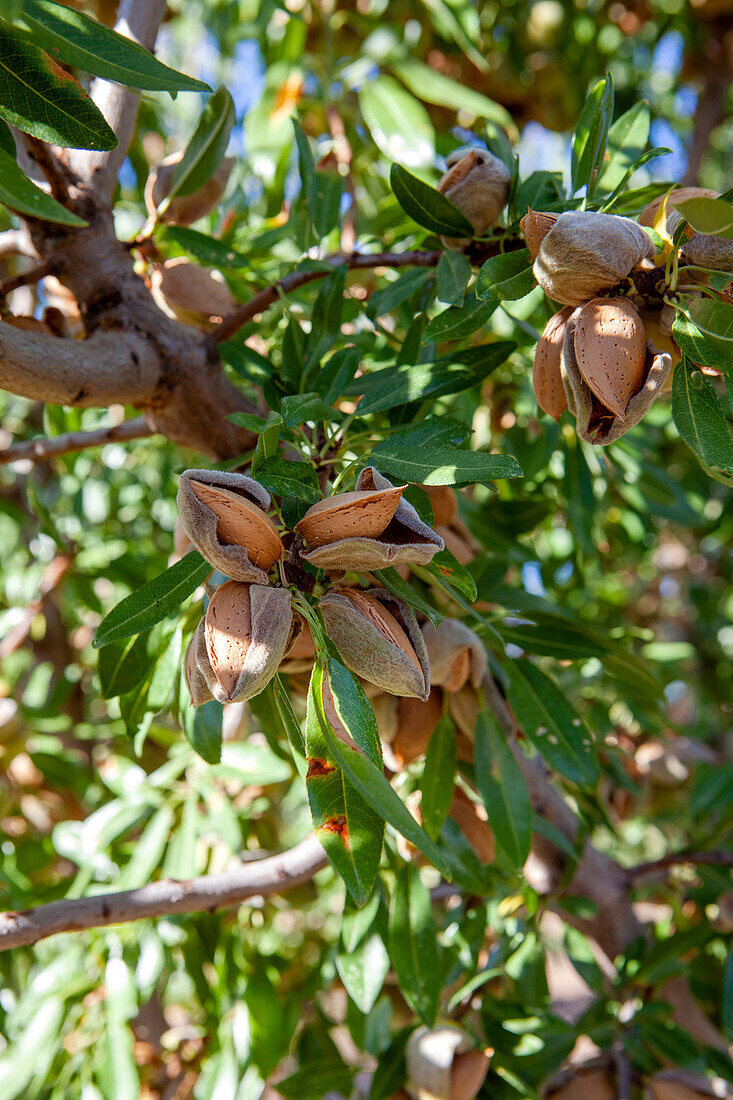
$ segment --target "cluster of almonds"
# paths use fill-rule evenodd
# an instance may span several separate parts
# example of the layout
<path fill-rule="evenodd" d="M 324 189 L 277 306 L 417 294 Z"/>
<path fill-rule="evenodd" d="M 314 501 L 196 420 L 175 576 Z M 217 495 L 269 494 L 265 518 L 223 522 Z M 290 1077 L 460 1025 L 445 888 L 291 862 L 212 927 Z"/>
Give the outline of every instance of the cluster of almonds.
<path fill-rule="evenodd" d="M 263 690 L 304 628 L 299 615 L 294 616 L 290 589 L 270 583 L 268 573 L 285 555 L 285 542 L 269 514 L 270 494 L 257 481 L 243 474 L 189 469 L 182 476 L 177 497 L 181 524 L 190 541 L 214 567 L 231 578 L 213 591 L 207 611 L 189 646 L 186 665 L 192 703 L 195 707 L 213 698 L 225 703 L 249 698 Z M 395 487 L 372 466 L 360 473 L 355 492 L 334 495 L 312 506 L 295 527 L 298 558 L 341 578 L 348 571 L 366 572 L 396 564 L 427 564 L 445 543 L 402 496 L 405 486 Z M 413 611 L 406 603 L 379 586 L 366 589 L 337 582 L 323 593 L 318 604 L 327 631 L 350 670 L 384 692 L 425 700 L 430 694 L 430 669 L 425 643 Z"/>
<path fill-rule="evenodd" d="M 363 588 L 346 581 L 344 575 L 354 571 L 368 577 L 371 571 L 394 565 L 404 576 L 412 565 L 425 565 L 447 544 L 466 562 L 475 554 L 475 544 L 457 516 L 456 492 L 446 487 L 425 487 L 433 507 L 435 528 L 428 526 L 402 496 L 405 486 L 395 487 L 372 466 L 360 473 L 354 492 L 333 495 L 312 506 L 291 532 L 281 532 L 269 516 L 270 494 L 256 480 L 243 474 L 194 469 L 182 474 L 177 498 L 181 526 L 191 544 L 228 579 L 210 592 L 210 601 L 188 647 L 185 669 L 193 707 L 214 699 L 225 704 L 248 699 L 261 692 L 278 670 L 288 675 L 292 694 L 305 698 L 315 658 L 313 636 L 292 601 L 291 588 L 270 581 L 270 571 L 281 561 L 288 581 L 297 589 L 304 576 L 302 562 L 324 569 L 326 581 L 317 604 L 325 629 L 347 666 L 360 679 L 374 707 L 387 766 L 395 772 L 424 754 L 443 713 L 449 712 L 456 726 L 458 759 L 473 760 L 473 732 L 481 704 L 479 688 L 487 672 L 487 654 L 478 636 L 460 620 L 443 619 L 437 628 L 427 621 L 420 626 L 412 608 L 380 585 Z M 494 859 L 494 839 L 483 812 L 457 786 L 449 813 L 483 863 Z M 324 697 L 324 708 L 336 732 L 345 737 L 330 699 Z"/>
<path fill-rule="evenodd" d="M 597 212 L 571 211 L 559 215 L 529 211 L 519 224 L 534 260 L 534 276 L 549 298 L 565 306 L 548 321 L 538 343 L 533 366 L 534 393 L 541 408 L 557 420 L 566 408 L 576 417 L 578 435 L 588 442 L 604 445 L 613 442 L 641 420 L 663 388 L 673 366 L 672 356 L 651 343 L 637 305 L 630 297 L 619 295 L 619 290 L 634 291 L 633 273 L 653 269 L 655 249 L 650 237 L 631 219 Z"/>

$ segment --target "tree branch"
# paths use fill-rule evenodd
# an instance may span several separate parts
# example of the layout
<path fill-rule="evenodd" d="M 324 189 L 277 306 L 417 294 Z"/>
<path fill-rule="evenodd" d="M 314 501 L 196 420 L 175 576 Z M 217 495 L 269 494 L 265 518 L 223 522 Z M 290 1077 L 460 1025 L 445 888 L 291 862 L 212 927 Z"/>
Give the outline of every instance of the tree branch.
<path fill-rule="evenodd" d="M 311 282 L 327 277 L 332 272 L 328 270 L 294 271 L 263 290 L 223 319 L 211 335 L 214 344 L 229 339 L 234 333 L 280 298 Z M 338 253 L 325 257 L 323 261 L 335 269 L 345 264 L 350 269 L 369 269 L 379 267 L 436 266 L 442 254 L 442 250 L 397 252 L 385 252 L 376 254 Z"/>
<path fill-rule="evenodd" d="M 0 281 L 0 298 L 4 297 L 19 287 L 37 283 L 47 275 L 51 274 L 53 269 L 51 265 L 47 263 L 41 263 Z"/>
<path fill-rule="evenodd" d="M 157 350 L 142 336 L 126 330 L 125 334 L 103 331 L 96 332 L 86 340 L 65 339 L 26 330 L 0 322 L 0 387 L 20 396 L 35 400 L 79 407 L 108 406 L 115 403 L 146 404 L 152 400 L 159 382 L 160 362 Z"/>
<path fill-rule="evenodd" d="M 28 459 L 34 462 L 44 461 L 56 456 L 117 442 L 124 442 L 157 434 L 155 429 L 142 417 L 128 419 L 119 424 L 86 431 L 67 432 L 51 438 L 37 438 L 16 443 L 0 451 L 0 465 Z"/>
<path fill-rule="evenodd" d="M 78 931 L 164 915 L 206 911 L 234 905 L 254 896 L 270 896 L 309 881 L 327 864 L 326 854 L 313 834 L 283 854 L 243 864 L 235 870 L 181 881 L 166 879 L 132 890 L 78 899 L 63 900 L 20 912 L 7 912 L 0 915 L 0 950 L 35 944 L 38 940 L 61 932 Z"/>
<path fill-rule="evenodd" d="M 108 152 L 72 151 L 67 154 L 69 166 L 79 179 L 88 185 L 93 194 L 103 203 L 110 204 L 120 168 L 126 156 L 135 131 L 137 115 L 138 95 L 133 89 L 97 78 L 92 83 L 91 97 L 117 136 L 118 144 L 115 149 Z M 121 0 L 114 30 L 149 50 L 153 49 L 160 24 L 165 14 L 167 0 Z"/>
<path fill-rule="evenodd" d="M 660 872 L 664 872 L 671 867 L 687 864 L 692 865 L 702 865 L 728 867 L 733 867 L 733 853 L 720 851 L 708 851 L 706 852 L 672 853 L 658 859 L 642 863 L 634 867 L 627 869 L 626 874 L 631 882 L 635 883 L 640 879 L 645 879 L 651 877 L 658 877 Z M 661 877 L 667 877 L 662 873 Z"/>

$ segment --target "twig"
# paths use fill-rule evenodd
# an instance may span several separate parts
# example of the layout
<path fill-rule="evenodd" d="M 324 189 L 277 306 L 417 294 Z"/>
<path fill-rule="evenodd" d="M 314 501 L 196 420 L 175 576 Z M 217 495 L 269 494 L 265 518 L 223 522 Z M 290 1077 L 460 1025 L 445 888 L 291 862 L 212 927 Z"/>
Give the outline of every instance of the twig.
<path fill-rule="evenodd" d="M 627 870 L 627 875 L 631 883 L 641 879 L 672 867 L 685 864 L 733 867 L 733 853 L 718 851 L 673 853 L 658 859 L 642 863 Z"/>
<path fill-rule="evenodd" d="M 261 313 L 281 297 L 311 282 L 327 277 L 331 272 L 327 270 L 294 271 L 263 290 L 223 319 L 212 333 L 212 340 L 216 343 L 226 340 L 253 318 Z M 344 264 L 350 269 L 369 269 L 377 267 L 436 266 L 442 254 L 441 250 L 394 253 L 387 252 L 372 254 L 350 253 L 338 253 L 325 257 L 323 262 L 335 269 Z"/>
<path fill-rule="evenodd" d="M 0 465 L 27 459 L 35 462 L 47 460 L 58 455 L 105 445 L 114 442 L 121 442 L 150 436 L 156 434 L 155 429 L 142 417 L 128 419 L 117 425 L 85 431 L 67 432 L 51 438 L 43 437 L 20 442 L 0 451 Z"/>
<path fill-rule="evenodd" d="M 0 282 L 0 298 L 4 297 L 16 289 L 22 286 L 34 284 L 38 282 L 46 276 L 52 273 L 54 267 L 49 263 L 42 263 L 1 281 Z"/>
<path fill-rule="evenodd" d="M 292 849 L 282 854 L 243 864 L 232 871 L 180 881 L 165 879 L 137 889 L 77 899 L 62 900 L 27 910 L 0 914 L 0 950 L 35 944 L 38 940 L 62 932 L 78 931 L 165 915 L 215 910 L 222 907 L 235 905 L 251 897 L 276 894 L 311 880 L 327 863 L 327 858 L 315 836 L 311 835 Z"/>

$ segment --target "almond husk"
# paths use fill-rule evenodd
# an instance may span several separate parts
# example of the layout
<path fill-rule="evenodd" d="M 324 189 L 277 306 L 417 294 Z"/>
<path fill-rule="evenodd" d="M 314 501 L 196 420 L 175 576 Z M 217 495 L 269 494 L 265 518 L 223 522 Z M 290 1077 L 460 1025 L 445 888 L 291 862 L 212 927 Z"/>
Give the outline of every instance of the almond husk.
<path fill-rule="evenodd" d="M 429 621 L 422 628 L 431 669 L 431 683 L 449 692 L 457 692 L 469 682 L 477 689 L 489 668 L 485 648 L 477 634 L 462 622 L 455 619 L 443 619 L 436 629 Z"/>
<path fill-rule="evenodd" d="M 150 277 L 150 289 L 155 302 L 166 315 L 185 324 L 206 328 L 211 327 L 235 308 L 236 303 L 220 273 L 210 271 L 182 257 L 175 257 L 155 266 Z"/>
<path fill-rule="evenodd" d="M 646 339 L 643 325 L 635 308 L 628 300 L 596 298 L 581 307 L 576 318 L 574 344 L 577 365 L 583 379 L 597 399 L 615 415 L 623 419 L 630 399 L 639 389 L 644 377 L 646 362 Z"/>
<path fill-rule="evenodd" d="M 495 856 L 495 843 L 493 833 L 488 824 L 488 820 L 485 810 L 470 800 L 460 788 L 456 786 L 453 799 L 448 814 L 457 824 L 477 857 L 485 865 L 493 864 Z"/>
<path fill-rule="evenodd" d="M 202 617 L 192 637 L 187 650 L 185 660 L 185 671 L 191 704 L 195 708 L 213 699 L 213 695 L 209 688 L 205 677 L 197 664 L 197 653 L 203 639 L 205 623 Z"/>
<path fill-rule="evenodd" d="M 550 298 L 565 305 L 578 306 L 619 283 L 645 258 L 652 259 L 655 254 L 654 245 L 642 228 L 629 218 L 589 211 L 572 211 L 561 214 L 544 238 L 534 264 L 533 270 L 537 281 Z"/>
<path fill-rule="evenodd" d="M 520 221 L 520 229 L 533 260 L 536 259 L 543 240 L 555 223 L 559 215 L 555 213 L 534 211 L 530 208 Z"/>
<path fill-rule="evenodd" d="M 356 492 L 372 494 L 396 494 L 372 498 L 378 508 L 385 508 L 388 500 L 390 508 L 398 493 L 395 510 L 382 531 L 373 537 L 367 535 L 350 533 L 348 523 L 353 524 L 353 517 L 348 519 L 353 501 L 349 501 L 346 506 L 347 524 L 345 533 L 333 526 L 334 541 L 307 550 L 301 556 L 314 567 L 332 570 L 368 572 L 393 565 L 410 564 L 427 564 L 438 551 L 444 549 L 443 539 L 431 528 L 421 520 L 414 507 L 402 498 L 402 488 L 396 488 L 373 467 L 366 467 L 357 478 Z M 316 513 L 320 524 L 328 513 L 328 508 Z M 302 519 L 296 528 L 303 534 Z M 328 505 L 328 501 L 322 501 L 321 505 Z"/>
<path fill-rule="evenodd" d="M 731 1100 L 733 1096 L 733 1086 L 719 1077 L 712 1079 L 680 1069 L 671 1069 L 659 1072 L 650 1078 L 645 1089 L 644 1100 L 713 1100 Z"/>
<path fill-rule="evenodd" d="M 339 494 L 323 500 L 312 506 L 295 526 L 295 530 L 302 536 L 307 546 L 313 548 L 324 546 L 342 539 L 362 537 L 372 539 L 381 534 L 392 520 L 406 485 L 385 490 L 359 491 Z"/>
<path fill-rule="evenodd" d="M 222 196 L 235 162 L 234 158 L 225 156 L 214 173 L 203 185 L 190 195 L 174 197 L 166 211 L 159 216 L 159 220 L 171 224 L 187 226 L 192 224 L 209 213 L 215 208 Z M 148 213 L 152 218 L 156 215 L 158 206 L 163 202 L 170 190 L 175 169 L 183 157 L 183 151 L 177 151 L 167 157 L 159 164 L 151 168 L 145 187 L 145 202 Z"/>
<path fill-rule="evenodd" d="M 580 310 L 576 310 L 567 321 L 561 359 L 561 369 L 569 410 L 576 419 L 576 430 L 579 438 L 595 445 L 609 445 L 640 421 L 663 390 L 672 369 L 672 357 L 667 353 L 661 352 L 648 341 L 643 380 L 638 390 L 628 401 L 623 418 L 618 416 L 599 401 L 584 380 L 576 360 L 575 341 L 575 329 Z"/>
<path fill-rule="evenodd" d="M 399 700 L 397 707 L 397 729 L 391 740 L 392 753 L 399 766 L 404 767 L 425 753 L 431 738 L 443 714 L 443 698 L 441 690 L 434 687 L 425 701 Z"/>
<path fill-rule="evenodd" d="M 419 487 L 429 496 L 433 514 L 433 523 L 436 528 L 440 526 L 449 526 L 456 520 L 458 513 L 458 503 L 455 490 L 449 486 L 431 486 L 423 485 Z"/>
<path fill-rule="evenodd" d="M 326 592 L 320 601 L 320 607 L 328 633 L 351 671 L 390 694 L 427 700 L 430 689 L 430 671 L 424 641 L 413 612 L 408 605 L 383 589 L 372 589 L 367 592 L 356 589 L 335 587 Z"/>
<path fill-rule="evenodd" d="M 512 176 L 502 161 L 484 149 L 454 150 L 446 161 L 448 169 L 439 182 L 438 188 L 464 215 L 472 225 L 476 236 L 484 236 L 496 222 L 507 199 Z M 443 238 L 458 247 L 469 242 L 466 239 Z"/>
<path fill-rule="evenodd" d="M 270 494 L 259 483 L 243 474 L 205 469 L 189 469 L 181 475 L 177 499 L 180 522 L 187 537 L 205 559 L 227 576 L 239 581 L 267 584 L 267 575 L 265 563 L 271 558 L 270 566 L 283 554 L 282 544 L 275 532 L 279 545 L 273 540 L 273 523 L 265 513 L 271 502 Z M 200 498 L 201 486 L 227 491 L 243 501 L 240 509 L 229 497 L 208 495 L 217 512 Z M 225 519 L 226 530 L 243 540 L 229 543 L 219 535 L 220 514 Z M 196 482 L 196 490 L 190 482 Z"/>
<path fill-rule="evenodd" d="M 277 670 L 291 637 L 293 622 L 290 592 L 285 589 L 244 583 L 231 580 L 217 588 L 209 603 L 204 622 L 205 651 L 208 664 L 202 661 L 200 643 L 196 651 L 197 663 L 214 698 L 223 703 L 250 698 L 262 691 Z"/>
<path fill-rule="evenodd" d="M 557 421 L 568 406 L 562 379 L 561 364 L 561 356 L 566 324 L 572 312 L 572 307 L 566 307 L 549 319 L 538 342 L 533 362 L 533 388 L 537 402 L 541 409 Z"/>
<path fill-rule="evenodd" d="M 489 1051 L 472 1050 L 472 1042 L 467 1034 L 451 1023 L 444 1023 L 429 1029 L 424 1026 L 417 1028 L 408 1039 L 405 1054 L 407 1074 L 406 1090 L 413 1100 L 473 1100 L 481 1087 L 489 1068 Z"/>

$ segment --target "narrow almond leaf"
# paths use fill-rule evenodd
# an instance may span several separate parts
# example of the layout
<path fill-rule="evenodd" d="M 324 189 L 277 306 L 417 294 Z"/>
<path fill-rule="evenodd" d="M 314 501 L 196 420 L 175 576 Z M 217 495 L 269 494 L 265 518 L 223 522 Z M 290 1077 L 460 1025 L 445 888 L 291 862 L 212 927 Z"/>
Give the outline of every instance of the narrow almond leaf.
<path fill-rule="evenodd" d="M 93 639 L 93 647 L 98 648 L 142 632 L 177 611 L 182 604 L 211 573 L 213 567 L 196 551 L 191 551 L 185 557 L 148 583 L 133 592 L 113 608 L 98 626 Z"/>
<path fill-rule="evenodd" d="M 513 457 L 464 450 L 444 445 L 431 445 L 420 448 L 401 445 L 397 437 L 379 443 L 372 453 L 383 472 L 416 484 L 439 485 L 459 485 L 522 476 L 521 468 Z"/>
<path fill-rule="evenodd" d="M 449 862 L 443 852 L 417 823 L 386 778 L 381 767 L 376 765 L 364 752 L 350 748 L 338 738 L 319 707 L 319 716 L 324 736 L 335 761 L 368 803 L 391 825 L 425 854 L 450 882 L 452 876 Z M 355 678 L 343 665 L 331 658 L 328 662 L 328 674 L 337 714 L 357 744 L 371 736 L 369 732 L 376 724 L 371 706 Z"/>
<path fill-rule="evenodd" d="M 417 593 L 411 584 L 402 578 L 393 566 L 378 570 L 374 570 L 373 574 L 385 587 L 429 619 L 436 628 L 444 617 Z"/>
<path fill-rule="evenodd" d="M 17 17 L 23 26 L 31 32 L 34 42 L 46 50 L 55 58 L 89 74 L 144 90 L 164 90 L 174 93 L 184 90 L 210 91 L 209 86 L 201 81 L 176 71 L 163 64 L 149 51 L 86 14 L 50 0 L 19 0 Z"/>
<path fill-rule="evenodd" d="M 223 709 L 222 704 L 214 700 L 210 700 L 196 708 L 188 707 L 184 713 L 183 729 L 188 741 L 196 752 L 206 763 L 214 765 L 221 761 Z"/>
<path fill-rule="evenodd" d="M 438 265 L 436 276 L 436 295 L 438 300 L 448 305 L 462 306 L 468 283 L 471 277 L 471 265 L 469 259 L 464 253 L 448 248 L 441 256 Z"/>
<path fill-rule="evenodd" d="M 391 167 L 390 178 L 391 187 L 400 206 L 419 225 L 435 233 L 456 237 L 474 237 L 474 231 L 470 222 L 448 198 L 395 162 Z"/>
<path fill-rule="evenodd" d="M 551 679 L 528 660 L 506 661 L 505 666 L 509 675 L 508 695 L 510 704 L 524 733 L 532 742 L 542 757 L 568 779 L 580 785 L 591 786 L 597 782 L 599 773 L 598 763 L 590 735 L 583 722 Z"/>
<path fill-rule="evenodd" d="M 117 144 L 117 137 L 82 86 L 43 51 L 4 23 L 0 28 L 0 116 L 23 131 L 44 141 L 68 147 L 103 151 L 114 149 Z"/>
<path fill-rule="evenodd" d="M 431 167 L 435 157 L 435 132 L 429 115 L 424 106 L 392 77 L 383 74 L 363 82 L 359 92 L 359 105 L 364 119 L 376 144 L 390 161 L 398 158 L 413 168 L 422 169 Z"/>
<path fill-rule="evenodd" d="M 401 990 L 409 1005 L 429 1028 L 435 1021 L 442 984 L 436 927 L 432 912 L 430 893 L 421 881 L 418 869 L 413 863 L 406 863 L 398 872 L 389 925 L 389 948 L 393 967 Z"/>
<path fill-rule="evenodd" d="M 336 956 L 336 967 L 348 994 L 359 1010 L 366 1016 L 374 1006 L 383 986 L 384 980 L 389 970 L 390 962 L 388 953 L 380 934 L 375 931 L 352 951 L 340 951 Z"/>
<path fill-rule="evenodd" d="M 462 339 L 483 327 L 498 307 L 498 300 L 479 301 L 472 293 L 461 307 L 452 306 L 435 316 L 426 326 L 423 336 L 423 343 L 434 343 L 442 341 Z"/>
<path fill-rule="evenodd" d="M 435 840 L 439 837 L 453 798 L 455 781 L 456 753 L 456 738 L 454 724 L 449 715 L 445 715 L 438 724 L 430 739 L 426 753 L 420 787 L 422 794 L 420 806 L 423 825 L 427 833 Z"/>
<path fill-rule="evenodd" d="M 36 218 L 57 223 L 80 227 L 87 226 L 87 222 L 67 209 L 31 181 L 23 172 L 12 155 L 6 152 L 5 148 L 0 148 L 0 202 L 13 211 Z"/>
<path fill-rule="evenodd" d="M 697 196 L 676 204 L 676 208 L 679 212 L 697 232 L 704 234 L 711 234 L 729 239 L 733 238 L 733 205 L 720 199 L 707 196 Z"/>
<path fill-rule="evenodd" d="M 170 190 L 159 207 L 159 212 L 164 213 L 174 197 L 190 195 L 199 189 L 216 171 L 224 155 L 235 118 L 235 107 L 230 93 L 222 85 L 208 100 L 199 118 L 196 128 L 172 177 Z"/>
<path fill-rule="evenodd" d="M 478 786 L 491 828 L 498 844 L 515 867 L 522 867 L 529 854 L 532 836 L 533 813 L 528 791 L 520 767 L 491 714 L 484 710 L 478 717 L 475 732 L 475 761 Z"/>
<path fill-rule="evenodd" d="M 533 272 L 533 261 L 528 248 L 492 256 L 483 265 L 479 273 L 476 286 L 476 294 L 479 299 L 517 300 L 527 295 L 536 285 Z"/>
<path fill-rule="evenodd" d="M 357 906 L 365 905 L 371 895 L 379 867 L 384 835 L 384 822 L 349 779 L 335 757 L 324 734 L 328 721 L 323 710 L 322 690 L 328 682 L 322 666 L 316 665 L 310 682 L 305 731 L 305 742 L 307 761 L 306 785 L 315 832 L 335 870 L 343 879 L 351 897 Z M 381 764 L 381 751 L 375 723 L 365 724 L 355 715 L 356 721 L 350 721 L 351 713 L 347 702 L 344 708 L 344 726 L 355 741 L 360 731 L 368 730 L 369 735 L 365 743 L 372 762 L 375 767 Z M 364 709 L 362 700 L 358 699 L 357 705 L 360 711 Z"/>
<path fill-rule="evenodd" d="M 721 472 L 724 476 L 733 477 L 733 441 L 721 403 L 711 382 L 691 364 L 684 360 L 675 369 L 673 380 L 672 410 L 675 423 L 682 437 L 706 468 Z"/>

